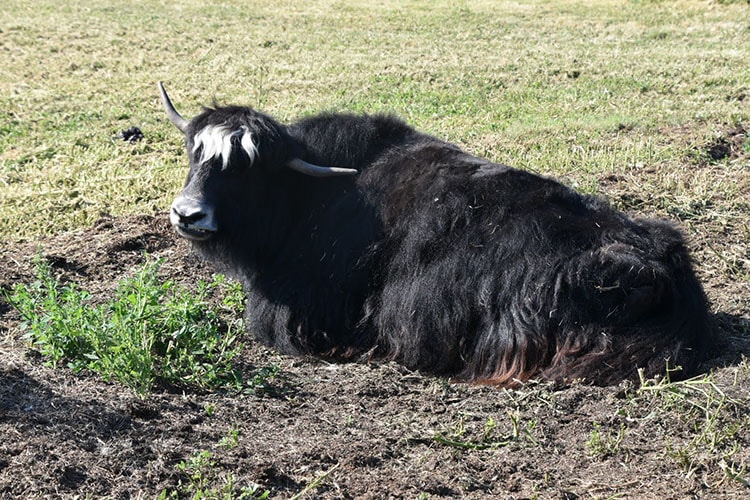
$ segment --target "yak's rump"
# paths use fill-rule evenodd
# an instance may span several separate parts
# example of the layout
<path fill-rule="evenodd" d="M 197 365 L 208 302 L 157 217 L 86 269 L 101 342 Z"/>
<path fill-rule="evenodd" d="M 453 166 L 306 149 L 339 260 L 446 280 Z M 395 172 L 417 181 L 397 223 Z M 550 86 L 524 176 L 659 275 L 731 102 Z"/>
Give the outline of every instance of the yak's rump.
<path fill-rule="evenodd" d="M 472 157 L 453 145 L 417 132 L 394 118 L 378 116 L 319 115 L 282 128 L 288 151 L 271 151 L 261 136 L 251 185 L 245 186 L 243 202 L 216 202 L 223 229 L 213 240 L 194 244 L 208 256 L 229 266 L 244 283 L 248 296 L 247 325 L 260 339 L 284 352 L 343 357 L 362 355 L 395 360 L 410 368 L 453 376 L 457 379 L 506 385 L 532 378 L 570 381 L 576 378 L 607 385 L 632 376 L 642 367 L 648 376 L 681 366 L 681 376 L 693 373 L 710 343 L 706 299 L 693 271 L 683 238 L 669 222 L 630 218 L 598 198 L 584 196 L 551 179 Z M 264 155 L 279 159 L 293 154 L 309 162 L 358 169 L 357 176 L 319 179 L 263 165 Z M 207 110 L 193 121 L 193 133 L 211 121 L 228 122 L 225 110 Z M 232 107 L 236 123 L 245 123 Z"/>

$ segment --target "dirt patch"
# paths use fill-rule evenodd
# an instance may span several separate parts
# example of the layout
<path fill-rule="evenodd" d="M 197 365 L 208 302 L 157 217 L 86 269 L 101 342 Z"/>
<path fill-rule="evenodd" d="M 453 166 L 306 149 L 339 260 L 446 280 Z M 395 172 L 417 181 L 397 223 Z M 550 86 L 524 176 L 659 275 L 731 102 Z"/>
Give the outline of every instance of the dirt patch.
<path fill-rule="evenodd" d="M 723 161 L 735 162 L 750 159 L 750 139 L 748 135 L 748 125 L 744 123 L 725 124 L 717 126 L 716 130 L 710 137 L 696 137 L 695 125 L 691 124 L 660 128 L 659 132 L 666 144 L 673 144 L 680 148 L 684 148 L 693 152 L 692 159 L 693 163 L 699 166 L 703 166 Z"/>
<path fill-rule="evenodd" d="M 703 148 L 711 161 L 718 161 L 726 159 L 734 160 L 750 154 L 750 142 L 748 142 L 748 135 L 746 129 L 740 124 L 728 128 L 707 144 Z"/>
<path fill-rule="evenodd" d="M 716 255 L 702 247 L 698 249 L 699 272 L 705 279 L 724 346 L 711 363 L 716 391 L 707 385 L 677 396 L 659 391 L 638 393 L 633 385 L 604 388 L 573 386 L 561 390 L 534 383 L 513 391 L 459 384 L 410 372 L 394 364 L 333 364 L 278 355 L 247 337 L 243 365 L 278 364 L 281 375 L 267 394 L 190 394 L 156 393 L 142 400 L 125 388 L 92 375 L 75 375 L 63 366 L 52 370 L 23 342 L 16 313 L 0 300 L 0 498 L 67 497 L 154 498 L 166 490 L 189 498 L 198 488 L 239 492 L 256 484 L 275 498 L 288 498 L 308 488 L 308 498 L 597 498 L 618 495 L 629 498 L 741 498 L 750 493 L 746 468 L 750 466 L 750 423 L 748 419 L 750 370 L 741 357 L 750 353 L 747 283 L 717 270 Z M 39 251 L 52 263 L 62 279 L 75 281 L 95 294 L 108 295 L 122 277 L 131 275 L 147 254 L 164 259 L 163 275 L 189 285 L 212 271 L 191 255 L 186 244 L 173 236 L 164 215 L 102 219 L 90 229 L 0 248 L 1 287 L 31 280 L 31 261 Z M 709 246 L 720 245 L 716 233 Z"/>

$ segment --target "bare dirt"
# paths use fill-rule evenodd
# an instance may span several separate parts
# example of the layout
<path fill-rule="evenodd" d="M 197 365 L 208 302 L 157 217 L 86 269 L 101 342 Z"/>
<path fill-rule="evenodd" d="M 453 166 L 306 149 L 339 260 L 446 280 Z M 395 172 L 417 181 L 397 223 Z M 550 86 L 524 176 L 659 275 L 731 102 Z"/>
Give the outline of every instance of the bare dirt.
<path fill-rule="evenodd" d="M 698 385 L 695 390 L 639 392 L 637 383 L 604 388 L 579 385 L 562 388 L 533 384 L 514 390 L 454 384 L 447 380 L 410 372 L 394 364 L 336 364 L 278 355 L 247 336 L 242 362 L 250 367 L 276 363 L 281 371 L 268 390 L 258 394 L 156 392 L 143 399 L 119 384 L 106 382 L 94 375 L 76 375 L 65 367 L 51 368 L 22 339 L 18 315 L 0 299 L 0 498 L 156 498 L 163 492 L 190 499 L 200 487 L 218 497 L 257 484 L 273 498 L 289 498 L 302 492 L 305 498 L 660 498 L 746 498 L 750 493 L 750 367 L 742 359 L 750 353 L 747 286 L 741 260 L 728 271 L 714 253 L 743 243 L 712 229 L 712 238 L 693 244 L 700 273 L 714 307 L 716 325 L 724 343 L 705 370 L 712 370 L 714 386 Z M 40 251 L 63 277 L 103 297 L 144 262 L 146 253 L 165 260 L 160 272 L 187 285 L 212 272 L 190 254 L 187 244 L 173 236 L 163 213 L 156 216 L 106 217 L 89 229 L 0 248 L 0 287 L 32 280 L 31 259 Z M 177 466 L 204 451 L 211 453 L 208 463 L 194 477 Z"/>

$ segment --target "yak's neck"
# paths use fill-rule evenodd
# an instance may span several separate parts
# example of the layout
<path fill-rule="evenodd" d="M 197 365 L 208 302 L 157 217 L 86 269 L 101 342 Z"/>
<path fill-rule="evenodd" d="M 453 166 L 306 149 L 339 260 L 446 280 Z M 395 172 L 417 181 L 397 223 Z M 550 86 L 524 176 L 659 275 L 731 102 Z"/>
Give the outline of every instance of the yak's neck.
<path fill-rule="evenodd" d="M 366 201 L 352 179 L 331 178 L 317 179 L 290 172 L 289 177 L 275 184 L 284 188 L 268 194 L 262 217 L 257 214 L 258 210 L 247 209 L 245 218 L 212 241 L 199 245 L 202 253 L 211 261 L 218 261 L 232 275 L 270 295 L 277 295 L 276 289 L 288 289 L 290 295 L 298 294 L 300 288 L 314 290 L 332 287 L 346 288 L 351 280 L 361 280 L 361 270 L 374 242 L 380 237 L 381 229 L 375 208 Z M 267 209 L 274 203 L 273 210 Z"/>
<path fill-rule="evenodd" d="M 281 322 L 283 331 L 297 332 L 313 344 L 307 348 L 317 352 L 347 343 L 346 334 L 354 330 L 362 317 L 374 267 L 371 262 L 374 254 L 373 243 L 378 237 L 379 225 L 368 219 L 373 214 L 365 207 L 355 205 L 335 210 L 336 216 L 318 214 L 297 222 L 287 234 L 287 239 L 274 255 L 268 254 L 245 268 L 240 269 L 251 309 L 273 312 L 273 324 L 278 326 Z M 276 330 L 265 323 L 259 325 L 259 329 Z"/>

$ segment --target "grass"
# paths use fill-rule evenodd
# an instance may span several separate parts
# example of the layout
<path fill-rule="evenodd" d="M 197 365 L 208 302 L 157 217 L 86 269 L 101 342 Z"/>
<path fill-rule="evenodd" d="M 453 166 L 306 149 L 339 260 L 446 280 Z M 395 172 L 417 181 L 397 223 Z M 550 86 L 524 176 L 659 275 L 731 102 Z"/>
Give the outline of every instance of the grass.
<path fill-rule="evenodd" d="M 702 478 L 703 484 L 719 485 L 729 481 L 749 488 L 750 478 L 746 454 L 743 450 L 744 437 L 750 424 L 750 395 L 746 389 L 749 376 L 747 359 L 735 366 L 733 380 L 719 379 L 715 372 L 682 381 L 670 381 L 668 377 L 649 380 L 641 378 L 640 387 L 627 391 L 609 422 L 592 422 L 593 428 L 584 444 L 588 457 L 597 460 L 616 460 L 625 467 L 637 467 L 644 451 L 643 442 L 650 442 L 648 449 L 661 455 L 650 459 L 668 462 L 680 472 L 683 479 Z"/>
<path fill-rule="evenodd" d="M 539 445 L 534 435 L 538 422 L 532 419 L 528 421 L 522 422 L 519 416 L 518 412 L 508 411 L 507 415 L 509 424 L 507 432 L 501 432 L 500 423 L 490 416 L 481 429 L 476 425 L 467 425 L 462 417 L 454 424 L 449 432 L 437 433 L 432 437 L 433 441 L 439 444 L 463 450 L 493 450 L 513 444 L 520 445 L 535 446 Z"/>
<path fill-rule="evenodd" d="M 615 455 L 621 450 L 621 444 L 625 437 L 625 427 L 622 423 L 617 433 L 607 433 L 601 430 L 601 424 L 594 423 L 589 439 L 586 442 L 586 448 L 590 456 L 604 458 Z"/>
<path fill-rule="evenodd" d="M 236 336 L 242 327 L 238 316 L 242 309 L 241 291 L 221 278 L 211 283 L 199 283 L 196 292 L 183 289 L 170 280 L 163 282 L 157 278 L 158 262 L 147 263 L 132 277 L 121 282 L 114 297 L 100 304 L 94 302 L 90 293 L 77 287 L 75 282 L 62 286 L 55 277 L 49 264 L 40 257 L 36 264 L 36 281 L 29 285 L 17 284 L 7 299 L 21 313 L 26 340 L 54 366 L 63 361 L 75 371 L 89 370 L 133 388 L 138 394 L 145 395 L 158 383 L 163 386 L 203 390 L 263 388 L 275 374 L 273 368 L 258 372 L 252 379 L 244 380 L 234 362 L 242 347 Z M 230 319 L 226 322 L 208 300 L 213 293 L 223 293 L 222 304 L 230 309 Z"/>
<path fill-rule="evenodd" d="M 712 374 L 677 382 L 671 382 L 667 379 L 656 381 L 643 380 L 630 408 L 621 410 L 632 420 L 648 424 L 653 418 L 661 419 L 665 422 L 673 421 L 676 428 L 689 429 L 688 435 L 676 442 L 671 441 L 677 436 L 665 438 L 665 455 L 690 476 L 700 471 L 712 471 L 721 470 L 729 479 L 748 485 L 746 465 L 741 459 L 740 439 L 750 422 L 750 399 L 746 390 L 747 378 L 747 367 L 741 364 L 737 369 L 733 384 L 726 386 L 717 382 Z M 738 396 L 728 395 L 729 390 L 736 392 Z"/>
<path fill-rule="evenodd" d="M 325 471 L 320 473 L 306 486 L 301 491 L 296 494 L 292 496 L 290 500 L 299 500 L 303 498 L 307 495 L 315 491 L 335 470 L 339 468 L 341 464 L 337 462 L 337 464 L 331 467 Z"/>
<path fill-rule="evenodd" d="M 164 118 L 155 89 L 155 81 L 164 79 L 179 107 L 188 117 L 213 100 L 253 104 L 285 120 L 325 109 L 396 113 L 423 129 L 461 144 L 474 153 L 524 168 L 557 175 L 587 191 L 600 192 L 599 178 L 614 173 L 636 173 L 647 167 L 691 179 L 686 158 L 729 126 L 749 122 L 744 97 L 750 90 L 750 70 L 745 63 L 750 47 L 743 3 L 714 5 L 695 0 L 674 9 L 670 3 L 605 1 L 591 5 L 574 2 L 360 2 L 232 2 L 214 6 L 191 0 L 173 6 L 150 0 L 115 5 L 99 0 L 80 5 L 48 0 L 33 3 L 10 0 L 0 14 L 0 169 L 2 191 L 0 233 L 3 240 L 33 237 L 88 225 L 102 213 L 150 213 L 166 209 L 186 174 L 180 136 Z M 657 182 L 648 194 L 671 193 L 691 201 L 702 188 Z M 146 138 L 135 146 L 118 140 L 117 133 L 133 124 L 143 129 Z M 731 189 L 731 177 L 710 185 L 718 190 Z"/>

